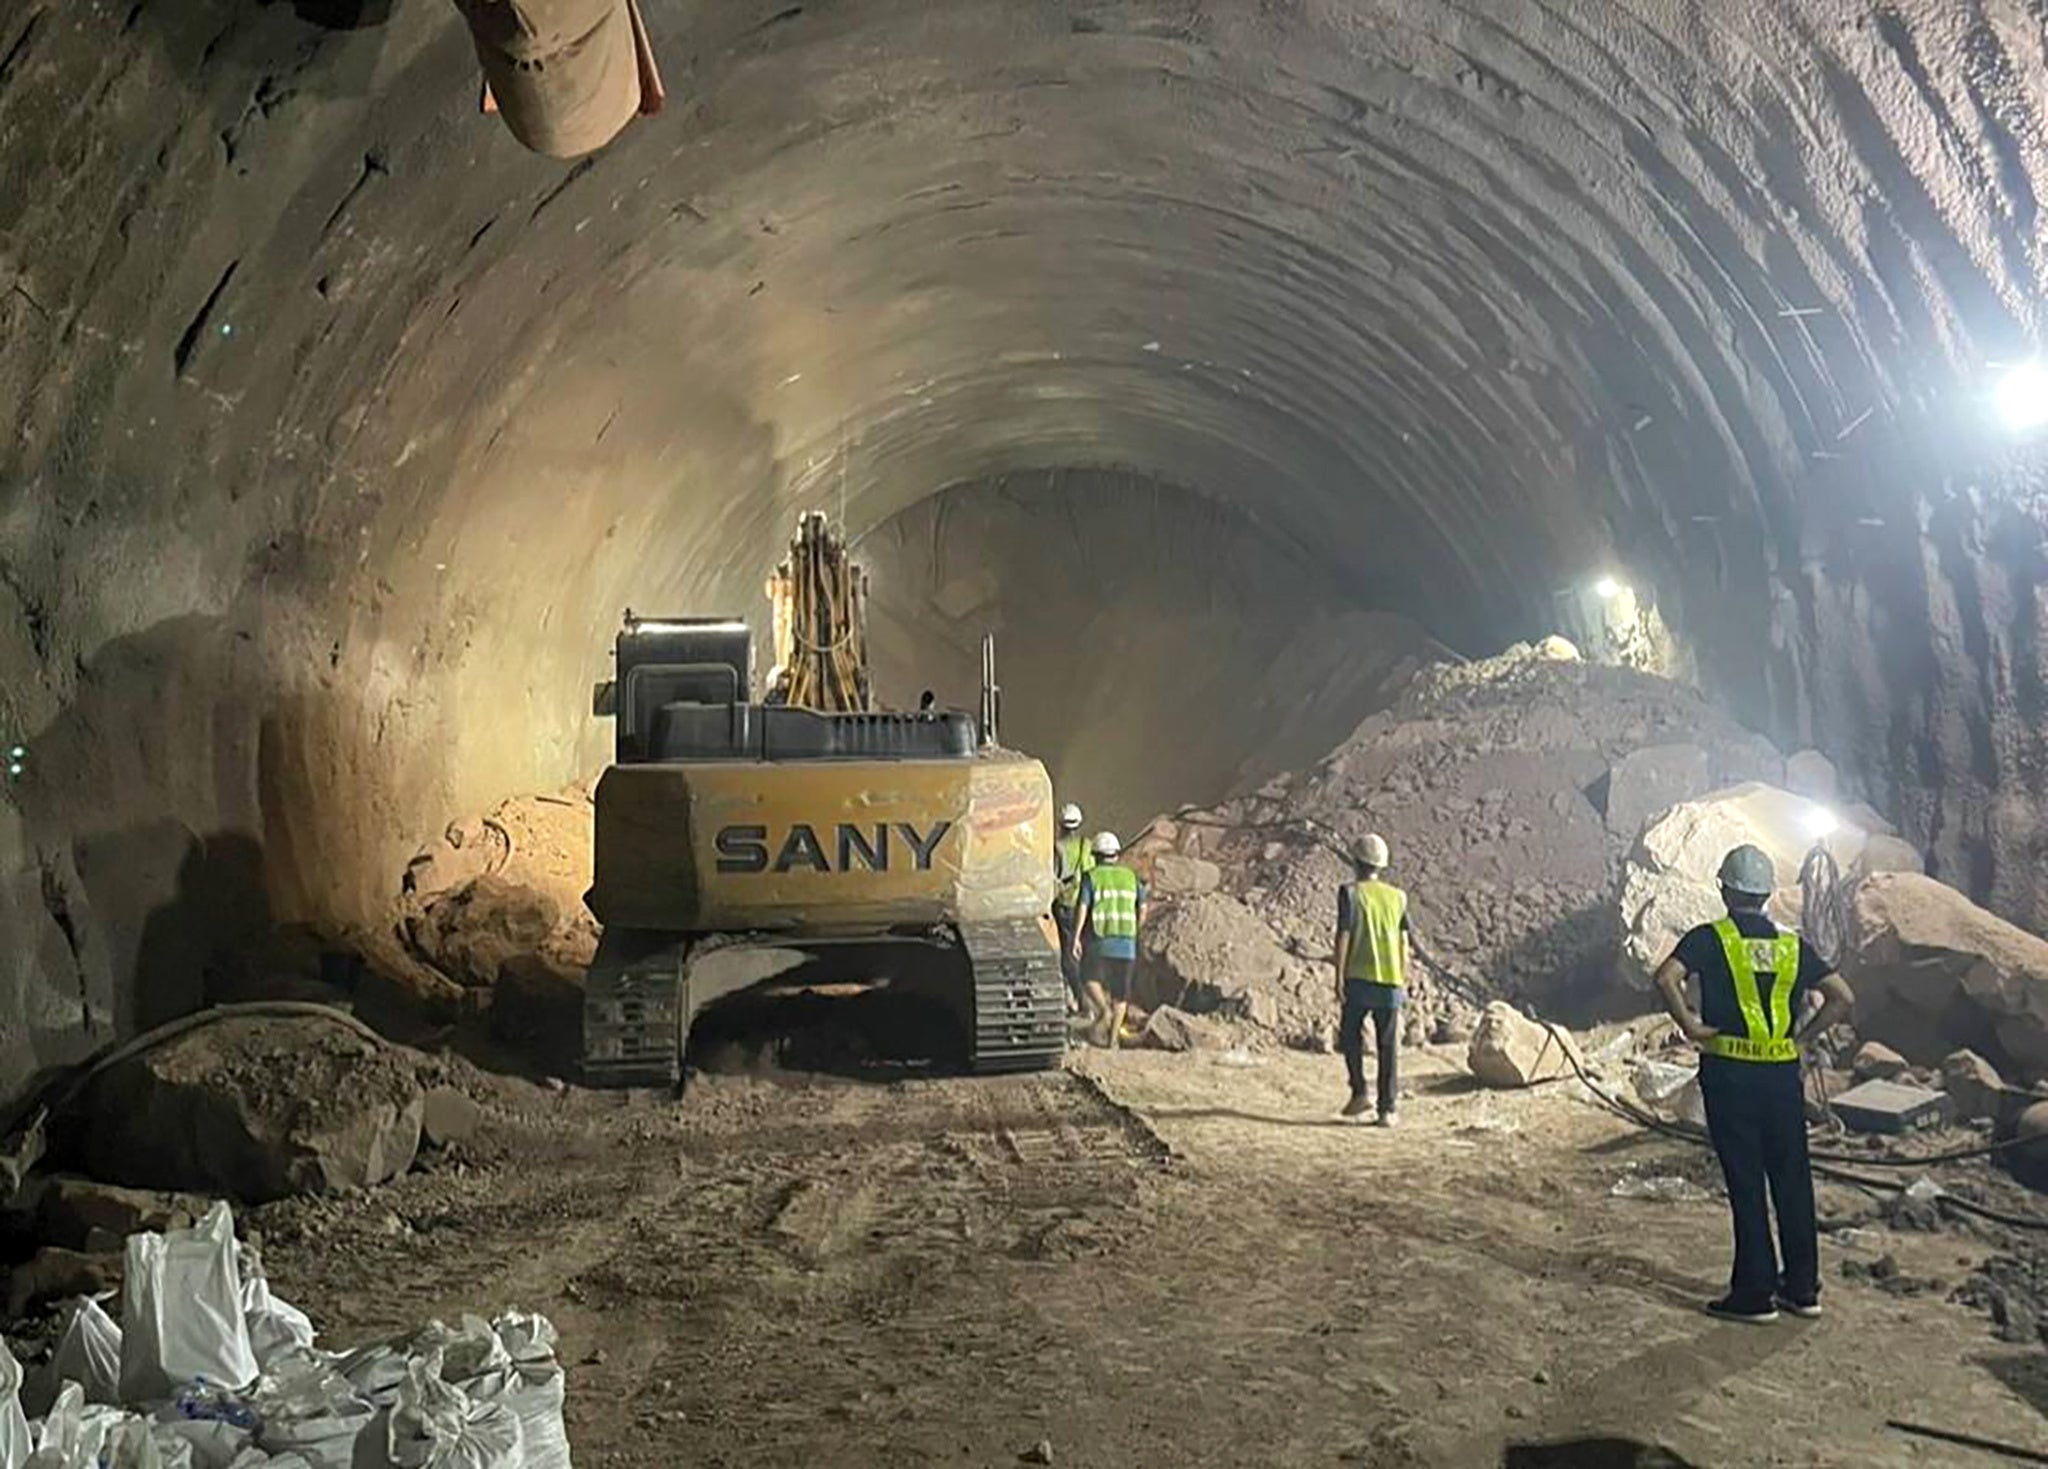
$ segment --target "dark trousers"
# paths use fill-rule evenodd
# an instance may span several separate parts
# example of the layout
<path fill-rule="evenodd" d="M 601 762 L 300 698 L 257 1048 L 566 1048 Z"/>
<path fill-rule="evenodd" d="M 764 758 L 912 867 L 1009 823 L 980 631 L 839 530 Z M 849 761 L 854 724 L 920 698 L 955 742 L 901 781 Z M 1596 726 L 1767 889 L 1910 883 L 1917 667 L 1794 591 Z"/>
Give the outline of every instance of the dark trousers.
<path fill-rule="evenodd" d="M 1819 1266 L 1814 1195 L 1808 1155 L 1801 1068 L 1793 1063 L 1752 1063 L 1709 1057 L 1702 1059 L 1700 1082 L 1711 1138 L 1723 1169 L 1732 1214 L 1735 1253 L 1729 1294 L 1740 1308 L 1768 1305 L 1775 1293 L 1800 1301 L 1818 1298 Z M 1782 1263 L 1772 1244 L 1771 1209 L 1775 1210 Z"/>
<path fill-rule="evenodd" d="M 1378 1111 L 1383 1114 L 1396 1110 L 1398 1090 L 1397 1059 L 1402 1013 L 1389 987 L 1363 980 L 1347 979 L 1338 1045 L 1345 1059 L 1353 1095 L 1362 1095 L 1366 1090 L 1363 1029 L 1369 1015 L 1373 1021 L 1375 1036 Z"/>
<path fill-rule="evenodd" d="M 1072 953 L 1076 910 L 1055 905 L 1052 911 L 1059 942 L 1061 971 L 1069 990 L 1082 1010 L 1088 1010 L 1088 999 L 1079 974 L 1079 965 Z"/>

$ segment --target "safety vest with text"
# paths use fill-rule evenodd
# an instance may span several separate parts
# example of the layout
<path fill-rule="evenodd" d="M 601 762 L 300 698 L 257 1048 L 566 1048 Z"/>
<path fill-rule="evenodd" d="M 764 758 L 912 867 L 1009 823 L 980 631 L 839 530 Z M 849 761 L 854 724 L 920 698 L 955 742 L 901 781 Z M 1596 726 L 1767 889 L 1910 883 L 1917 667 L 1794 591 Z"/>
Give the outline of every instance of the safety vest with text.
<path fill-rule="evenodd" d="M 1089 873 L 1091 892 L 1090 928 L 1098 939 L 1136 939 L 1138 935 L 1139 879 L 1133 870 L 1119 863 L 1096 863 Z"/>
<path fill-rule="evenodd" d="M 1355 883 L 1350 946 L 1346 977 L 1399 988 L 1405 983 L 1405 962 L 1401 938 L 1406 910 L 1406 892 L 1383 881 L 1369 879 Z"/>
<path fill-rule="evenodd" d="M 1059 884 L 1054 901 L 1056 906 L 1071 911 L 1078 905 L 1081 878 L 1095 867 L 1095 860 L 1087 837 L 1078 834 L 1058 838 L 1055 853 L 1055 874 Z"/>
<path fill-rule="evenodd" d="M 1793 1034 L 1791 1006 L 1800 957 L 1798 933 L 1785 929 L 1772 938 L 1744 937 L 1732 919 L 1725 918 L 1712 925 L 1721 947 L 1747 1034 L 1740 1036 L 1720 1034 L 1709 1039 L 1703 1048 L 1708 1055 L 1746 1062 L 1796 1062 L 1800 1056 Z M 1772 977 L 1767 998 L 1762 976 Z"/>

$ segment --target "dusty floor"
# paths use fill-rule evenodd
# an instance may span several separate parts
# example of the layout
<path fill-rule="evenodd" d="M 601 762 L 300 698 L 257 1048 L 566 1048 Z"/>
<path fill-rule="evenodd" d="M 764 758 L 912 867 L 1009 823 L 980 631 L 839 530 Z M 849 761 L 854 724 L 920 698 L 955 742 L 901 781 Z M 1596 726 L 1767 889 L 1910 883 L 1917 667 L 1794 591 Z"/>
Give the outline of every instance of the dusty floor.
<path fill-rule="evenodd" d="M 1532 1458 L 1508 1447 L 1624 1435 L 1705 1465 L 1889 1465 L 1998 1462 L 1908 1440 L 1884 1427 L 1896 1415 L 2048 1448 L 2048 1380 L 2040 1350 L 1997 1344 L 1985 1319 L 1932 1293 L 1904 1300 L 1840 1277 L 1849 1250 L 1826 1241 L 1827 1319 L 1763 1329 L 1714 1323 L 1696 1311 L 1726 1270 L 1724 1205 L 1612 1198 L 1624 1172 L 1703 1171 L 1692 1149 L 1635 1133 L 1559 1088 L 1509 1095 L 1478 1093 L 1447 1059 L 1412 1052 L 1404 1127 L 1392 1133 L 1330 1123 L 1339 1063 L 1293 1054 L 1258 1060 L 1091 1053 L 1065 1075 L 869 1084 L 819 1078 L 711 1078 L 683 1101 L 559 1091 L 470 1074 L 493 1108 L 488 1135 L 396 1187 L 345 1201 L 277 1205 L 254 1216 L 278 1289 L 310 1310 L 334 1345 L 445 1314 L 517 1303 L 549 1312 L 561 1328 L 578 1465 L 1009 1465 L 1043 1437 L 1062 1466 L 1608 1463 L 1589 1449 Z M 1986 1247 L 1951 1233 L 1884 1238 L 1905 1271 L 1955 1281 Z"/>

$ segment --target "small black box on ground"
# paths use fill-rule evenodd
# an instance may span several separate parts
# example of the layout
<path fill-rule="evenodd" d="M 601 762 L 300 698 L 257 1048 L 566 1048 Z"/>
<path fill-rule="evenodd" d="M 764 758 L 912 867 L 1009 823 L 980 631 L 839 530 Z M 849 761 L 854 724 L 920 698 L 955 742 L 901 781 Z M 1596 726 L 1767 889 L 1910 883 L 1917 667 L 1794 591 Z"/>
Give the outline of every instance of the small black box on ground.
<path fill-rule="evenodd" d="M 1953 1108 L 1948 1094 L 1912 1085 L 1886 1081 L 1869 1081 L 1848 1089 L 1833 1100 L 1833 1110 L 1847 1127 L 1858 1132 L 1893 1134 L 1904 1133 L 1940 1125 L 1951 1119 Z"/>

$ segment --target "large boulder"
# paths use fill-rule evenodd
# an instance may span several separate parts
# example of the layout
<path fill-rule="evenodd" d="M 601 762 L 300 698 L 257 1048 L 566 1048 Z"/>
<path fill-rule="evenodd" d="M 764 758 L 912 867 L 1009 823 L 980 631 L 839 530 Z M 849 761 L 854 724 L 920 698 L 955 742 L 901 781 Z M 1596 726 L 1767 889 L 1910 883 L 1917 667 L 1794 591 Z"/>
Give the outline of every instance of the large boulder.
<path fill-rule="evenodd" d="M 1706 751 L 1695 744 L 1671 744 L 1647 747 L 1625 755 L 1611 767 L 1607 779 L 1605 819 L 1609 832 L 1625 840 L 1633 840 L 1651 819 L 1710 788 L 1710 760 Z"/>
<path fill-rule="evenodd" d="M 1804 860 L 1825 830 L 1824 844 L 1846 880 L 1857 880 L 1872 872 L 1919 867 L 1919 854 L 1897 838 L 1875 836 L 1839 820 L 1831 810 L 1806 797 L 1760 783 L 1746 783 L 1680 803 L 1645 827 L 1624 867 L 1619 919 L 1624 933 L 1623 977 L 1637 988 L 1648 989 L 1650 976 L 1685 931 L 1724 913 L 1716 876 L 1726 851 L 1742 843 L 1758 846 L 1772 858 L 1778 887 L 1768 910 L 1782 923 L 1799 926 L 1803 899 L 1798 880 Z"/>
<path fill-rule="evenodd" d="M 381 1184 L 410 1168 L 419 1143 L 424 1096 L 408 1055 L 337 1020 L 308 1016 L 233 1016 L 200 1025 L 111 1067 L 92 1082 L 84 1097 L 80 1149 L 89 1171 L 102 1179 L 143 1188 L 197 1190 L 253 1204 L 293 1194 L 326 1193 Z"/>
<path fill-rule="evenodd" d="M 2008 923 L 1942 883 L 1915 873 L 1878 873 L 1857 884 L 1852 905 L 1850 956 L 1843 967 L 1857 993 L 1856 1025 L 1860 1033 L 1886 1041 L 1918 1065 L 1935 1065 L 1957 1047 L 1967 1047 L 2036 1077 L 2048 1072 L 2048 942 Z"/>
<path fill-rule="evenodd" d="M 1495 1088 L 1517 1088 L 1575 1073 L 1575 1063 L 1583 1064 L 1583 1057 L 1573 1037 L 1561 1027 L 1546 1027 L 1530 1020 L 1504 1002 L 1487 1004 L 1469 1045 L 1467 1059 L 1470 1070 L 1482 1083 Z"/>

